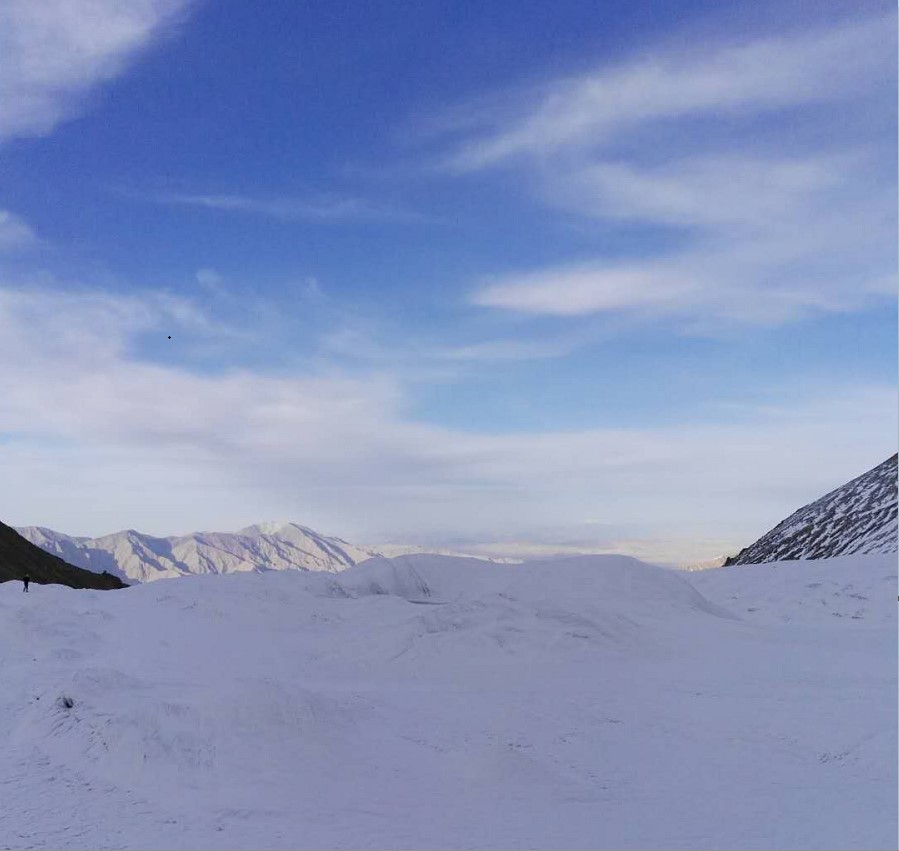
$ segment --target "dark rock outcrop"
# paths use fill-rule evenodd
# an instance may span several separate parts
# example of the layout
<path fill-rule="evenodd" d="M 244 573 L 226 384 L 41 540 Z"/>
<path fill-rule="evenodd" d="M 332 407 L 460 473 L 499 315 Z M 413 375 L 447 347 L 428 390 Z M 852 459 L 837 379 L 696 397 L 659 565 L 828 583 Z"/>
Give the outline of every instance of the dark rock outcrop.
<path fill-rule="evenodd" d="M 0 582 L 20 580 L 26 573 L 34 584 L 60 584 L 75 588 L 106 590 L 128 587 L 119 578 L 108 573 L 95 573 L 72 565 L 32 544 L 10 527 L 0 522 Z"/>

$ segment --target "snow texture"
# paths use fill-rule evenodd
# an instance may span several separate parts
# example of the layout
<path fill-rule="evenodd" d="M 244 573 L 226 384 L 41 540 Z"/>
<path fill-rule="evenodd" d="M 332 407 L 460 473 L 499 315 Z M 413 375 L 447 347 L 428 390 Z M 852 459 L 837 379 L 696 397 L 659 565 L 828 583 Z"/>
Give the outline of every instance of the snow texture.
<path fill-rule="evenodd" d="M 728 564 L 753 564 L 796 559 L 819 559 L 854 553 L 895 553 L 899 547 L 897 540 L 897 454 L 877 467 L 798 510 L 728 562 Z"/>
<path fill-rule="evenodd" d="M 598 556 L 511 566 L 435 556 L 374 559 L 338 574 L 294 571 L 192 577 L 105 593 L 45 585 L 23 595 L 18 583 L 0 584 L 0 721 L 2 725 L 0 846 L 10 848 L 867 848 L 896 847 L 896 566 L 894 556 L 855 556 L 824 562 L 792 562 L 758 568 L 730 567 L 688 576 L 624 557 Z"/>

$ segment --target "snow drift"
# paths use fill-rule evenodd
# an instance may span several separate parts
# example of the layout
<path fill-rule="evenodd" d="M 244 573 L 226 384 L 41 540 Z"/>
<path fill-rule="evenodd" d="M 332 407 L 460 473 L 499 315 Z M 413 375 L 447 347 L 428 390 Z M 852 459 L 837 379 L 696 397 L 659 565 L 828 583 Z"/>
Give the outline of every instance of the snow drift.
<path fill-rule="evenodd" d="M 48 586 L 30 595 L 0 585 L 0 721 L 4 730 L 0 838 L 12 847 L 103 848 L 491 847 L 740 848 L 884 847 L 896 839 L 895 566 L 889 557 L 857 556 L 830 567 L 826 582 L 841 580 L 869 598 L 860 617 L 780 618 L 806 600 L 813 577 L 807 563 L 783 564 L 766 572 L 722 567 L 698 591 L 685 576 L 622 557 L 593 557 L 511 566 L 447 557 L 376 559 L 338 574 L 291 572 L 190 578 L 129 588 L 113 595 Z M 748 611 L 773 588 L 783 597 L 766 618 Z"/>

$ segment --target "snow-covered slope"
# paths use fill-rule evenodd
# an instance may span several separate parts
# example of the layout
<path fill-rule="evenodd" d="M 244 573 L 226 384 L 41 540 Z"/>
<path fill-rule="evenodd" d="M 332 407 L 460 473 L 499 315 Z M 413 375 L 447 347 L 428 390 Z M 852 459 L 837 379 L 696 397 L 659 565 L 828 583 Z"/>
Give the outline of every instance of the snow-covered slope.
<path fill-rule="evenodd" d="M 98 572 L 106 570 L 130 582 L 143 582 L 194 574 L 249 572 L 264 570 L 311 570 L 336 572 L 371 557 L 374 553 L 336 538 L 323 536 L 308 528 L 294 523 L 253 525 L 234 533 L 203 532 L 160 538 L 129 530 L 97 538 L 73 537 L 41 527 L 23 527 L 16 530 L 29 541 L 77 566 Z"/>
<path fill-rule="evenodd" d="M 780 560 L 829 558 L 845 554 L 897 552 L 897 454 L 875 468 L 796 511 L 753 544 L 729 560 L 726 564 L 757 564 Z"/>
<path fill-rule="evenodd" d="M 865 555 L 850 555 L 824 559 L 765 563 L 761 565 L 734 565 L 690 574 L 689 581 L 708 598 L 725 606 L 747 620 L 772 623 L 828 624 L 845 618 L 861 625 L 896 624 L 897 562 L 895 554 Z"/>
<path fill-rule="evenodd" d="M 589 557 L 512 566 L 438 557 L 413 556 L 369 561 L 340 573 L 286 571 L 153 583 L 110 594 L 46 586 L 28 595 L 0 584 L 0 728 L 2 732 L 0 846 L 49 848 L 893 848 L 896 835 L 896 659 L 894 586 L 882 596 L 890 557 L 867 556 L 759 569 L 729 568 L 688 576 L 621 557 Z M 871 617 L 783 618 L 793 605 L 805 609 L 814 577 L 868 594 Z M 750 611 L 774 583 L 778 608 L 767 620 Z M 721 580 L 695 590 L 694 579 Z"/>

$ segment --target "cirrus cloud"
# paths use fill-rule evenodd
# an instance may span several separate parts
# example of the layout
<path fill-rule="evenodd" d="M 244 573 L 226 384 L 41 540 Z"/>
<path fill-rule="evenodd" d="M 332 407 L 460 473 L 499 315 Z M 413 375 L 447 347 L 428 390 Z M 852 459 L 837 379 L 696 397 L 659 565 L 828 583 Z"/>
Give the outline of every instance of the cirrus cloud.
<path fill-rule="evenodd" d="M 87 94 L 98 85 L 119 76 L 135 58 L 188 10 L 192 0 L 51 0 L 6 0 L 0 7 L 0 141 L 18 137 L 47 135 L 60 122 L 78 113 Z"/>
<path fill-rule="evenodd" d="M 496 98 L 487 112 L 473 108 L 447 133 L 449 152 L 442 155 L 443 168 L 454 174 L 513 168 L 548 206 L 594 221 L 599 245 L 605 224 L 626 221 L 645 229 L 641 247 L 629 258 L 610 260 L 599 248 L 595 257 L 541 268 L 514 270 L 481 278 L 470 299 L 474 304 L 536 315 L 561 316 L 627 312 L 670 319 L 682 328 L 699 330 L 727 322 L 777 324 L 824 312 L 848 312 L 884 306 L 895 298 L 895 148 L 892 130 L 883 135 L 870 115 L 893 109 L 895 70 L 894 17 L 880 14 L 825 28 L 682 52 L 648 50 L 628 62 Z M 662 230 L 670 235 L 663 243 L 652 236 Z"/>
<path fill-rule="evenodd" d="M 461 173 L 503 164 L 521 157 L 547 157 L 572 149 L 589 149 L 616 141 L 622 134 L 633 133 L 658 122 L 688 120 L 704 116 L 729 118 L 853 98 L 895 65 L 894 16 L 880 14 L 834 27 L 680 52 L 667 50 L 648 53 L 622 65 L 544 83 L 541 87 L 490 100 L 489 109 L 462 109 L 456 128 L 450 121 L 442 126 L 468 136 L 444 160 L 446 167 Z"/>
<path fill-rule="evenodd" d="M 32 248 L 38 244 L 38 237 L 30 225 L 20 217 L 13 213 L 5 210 L 0 210 L 0 252 L 12 252 Z"/>

